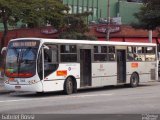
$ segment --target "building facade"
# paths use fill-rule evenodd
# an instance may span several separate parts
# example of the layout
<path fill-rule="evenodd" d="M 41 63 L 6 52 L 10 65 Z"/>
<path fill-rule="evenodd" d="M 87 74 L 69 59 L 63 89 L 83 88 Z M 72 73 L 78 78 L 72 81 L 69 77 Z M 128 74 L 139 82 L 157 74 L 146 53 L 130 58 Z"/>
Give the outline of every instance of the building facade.
<path fill-rule="evenodd" d="M 81 13 L 87 11 L 94 13 L 87 18 L 88 23 L 92 22 L 99 23 L 97 24 L 89 25 L 89 32 L 85 34 L 97 37 L 98 40 L 122 41 L 125 42 L 125 41 L 132 42 L 148 42 L 148 31 L 144 30 L 136 30 L 130 26 L 131 23 L 136 21 L 138 20 L 134 17 L 134 13 L 138 12 L 140 7 L 142 6 L 142 0 L 62 0 L 63 4 L 67 5 L 70 9 L 69 12 L 70 14 L 75 13 Z M 14 38 L 29 37 L 51 38 L 58 38 L 60 32 L 54 29 L 53 28 L 52 26 L 48 27 L 47 26 L 43 28 L 33 28 L 35 29 L 23 28 L 15 29 L 11 27 L 11 30 L 9 31 L 5 41 L 5 45 L 7 45 L 9 40 Z M 152 41 L 158 44 L 160 43 L 160 39 L 157 31 L 153 31 L 153 38 L 155 39 Z M 109 35 L 109 39 L 107 39 L 107 25 L 109 24 L 106 24 L 109 17 L 110 17 L 111 22 L 115 23 L 117 24 L 110 24 L 108 30 L 110 30 Z M 1 31 L 0 33 L 0 37 L 2 37 L 3 33 Z M 3 29 L 3 25 L 0 24 L 2 27 Z"/>
<path fill-rule="evenodd" d="M 140 2 L 143 0 L 63 0 L 63 4 L 66 4 L 70 9 L 69 13 L 80 13 L 88 11 L 88 12 L 92 12 L 92 16 L 91 14 L 88 18 L 88 22 L 94 21 L 97 22 L 100 20 L 104 20 L 104 22 L 108 20 L 109 16 L 111 18 L 120 17 L 121 19 L 122 24 L 129 24 L 136 20 L 135 16 L 134 18 L 134 13 L 138 12 L 140 7 L 141 7 L 142 3 Z"/>
<path fill-rule="evenodd" d="M 121 23 L 124 24 L 129 24 L 133 22 L 133 21 L 137 21 L 135 17 L 134 18 L 134 13 L 138 12 L 140 7 L 141 7 L 142 3 L 140 2 L 143 0 L 62 0 L 63 4 L 65 4 L 70 8 L 69 13 L 81 13 L 86 11 L 91 12 L 92 12 L 92 16 L 91 14 L 87 19 L 88 23 L 91 22 L 107 22 L 109 16 L 112 20 L 112 18 L 119 18 Z M 19 25 L 12 27 L 14 26 L 9 26 L 8 25 L 9 29 L 13 29 L 16 27 L 20 28 L 21 24 L 17 24 Z M 3 25 L 0 21 L 0 31 L 3 31 Z"/>

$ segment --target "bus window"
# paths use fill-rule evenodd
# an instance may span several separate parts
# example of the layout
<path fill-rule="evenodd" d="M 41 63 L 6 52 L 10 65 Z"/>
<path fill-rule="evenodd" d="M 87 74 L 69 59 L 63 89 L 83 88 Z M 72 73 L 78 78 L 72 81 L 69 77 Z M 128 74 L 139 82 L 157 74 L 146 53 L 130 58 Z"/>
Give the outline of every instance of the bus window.
<path fill-rule="evenodd" d="M 77 62 L 77 49 L 76 45 L 61 45 L 60 48 L 60 61 L 63 62 Z"/>
<path fill-rule="evenodd" d="M 107 46 L 94 46 L 94 61 L 107 61 Z"/>
<path fill-rule="evenodd" d="M 145 56 L 144 47 L 134 47 L 133 53 L 134 53 L 133 57 L 134 55 L 134 60 L 137 61 L 145 61 Z"/>
<path fill-rule="evenodd" d="M 133 47 L 129 46 L 127 48 L 127 61 L 133 61 L 134 59 L 133 51 Z"/>
<path fill-rule="evenodd" d="M 149 53 L 150 54 L 154 54 L 155 52 L 155 47 L 147 47 L 146 50 L 147 55 Z"/>
<path fill-rule="evenodd" d="M 142 47 L 137 47 L 137 52 L 135 53 L 142 53 Z"/>
<path fill-rule="evenodd" d="M 129 61 L 133 61 L 134 59 L 134 55 L 132 53 L 128 53 L 130 54 L 127 54 L 127 60 Z"/>
<path fill-rule="evenodd" d="M 108 51 L 107 50 L 107 46 L 101 46 L 101 53 L 107 53 Z"/>
<path fill-rule="evenodd" d="M 127 48 L 127 53 L 133 53 L 133 47 L 129 46 Z"/>
<path fill-rule="evenodd" d="M 45 77 L 57 70 L 58 66 L 58 49 L 57 45 L 50 45 L 46 44 L 48 45 L 44 45 L 48 47 L 48 49 L 44 49 L 44 77 Z"/>
<path fill-rule="evenodd" d="M 113 46 L 109 46 L 108 49 L 108 55 L 109 61 L 115 61 L 115 47 Z"/>
<path fill-rule="evenodd" d="M 155 49 L 154 47 L 146 47 L 146 61 L 155 61 L 156 60 Z"/>

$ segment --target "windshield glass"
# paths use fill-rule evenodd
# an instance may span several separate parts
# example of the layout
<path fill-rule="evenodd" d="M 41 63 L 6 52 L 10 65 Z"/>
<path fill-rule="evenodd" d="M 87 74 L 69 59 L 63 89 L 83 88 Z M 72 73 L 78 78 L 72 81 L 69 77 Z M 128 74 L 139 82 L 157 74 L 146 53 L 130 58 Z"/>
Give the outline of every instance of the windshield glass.
<path fill-rule="evenodd" d="M 6 58 L 6 63 L 5 72 L 6 76 L 11 77 L 17 77 L 22 78 L 31 77 L 35 75 L 36 71 L 36 62 L 38 47 L 39 43 L 38 43 L 34 41 L 19 41 L 17 42 L 12 42 L 9 44 L 7 53 Z"/>

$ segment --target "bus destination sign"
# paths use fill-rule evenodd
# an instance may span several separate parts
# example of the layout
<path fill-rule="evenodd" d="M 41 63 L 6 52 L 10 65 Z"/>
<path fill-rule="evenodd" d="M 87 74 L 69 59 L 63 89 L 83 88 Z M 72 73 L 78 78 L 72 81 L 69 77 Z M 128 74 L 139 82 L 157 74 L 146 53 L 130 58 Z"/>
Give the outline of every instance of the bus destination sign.
<path fill-rule="evenodd" d="M 35 47 L 39 45 L 39 42 L 37 41 L 15 41 L 11 43 L 11 46 L 14 47 Z"/>

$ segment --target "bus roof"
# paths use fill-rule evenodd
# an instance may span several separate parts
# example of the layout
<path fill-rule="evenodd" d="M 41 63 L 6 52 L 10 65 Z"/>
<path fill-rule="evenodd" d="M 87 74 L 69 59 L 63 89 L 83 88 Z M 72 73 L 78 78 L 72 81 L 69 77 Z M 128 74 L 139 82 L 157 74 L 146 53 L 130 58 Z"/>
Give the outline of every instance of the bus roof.
<path fill-rule="evenodd" d="M 140 46 L 156 46 L 156 44 L 154 43 L 150 43 L 134 42 L 117 42 L 113 41 L 115 42 L 111 41 L 95 41 L 91 40 L 93 41 L 89 40 L 77 40 L 61 39 L 54 39 L 38 38 L 16 38 L 18 39 L 13 39 L 10 41 L 25 40 L 37 40 L 42 42 L 43 43 L 55 43 L 70 44 L 77 44 L 92 45 L 96 45 L 94 44 L 99 45 L 119 45 L 121 46 L 125 45 Z"/>

